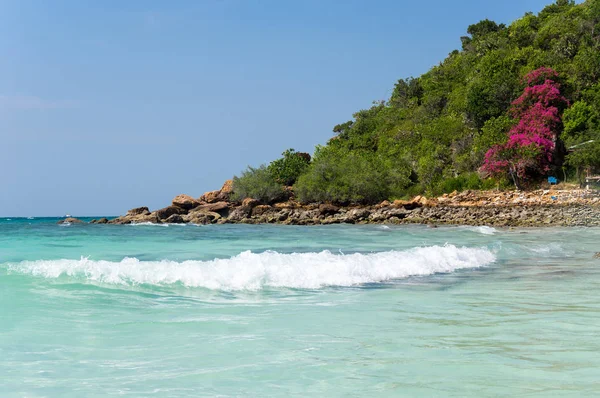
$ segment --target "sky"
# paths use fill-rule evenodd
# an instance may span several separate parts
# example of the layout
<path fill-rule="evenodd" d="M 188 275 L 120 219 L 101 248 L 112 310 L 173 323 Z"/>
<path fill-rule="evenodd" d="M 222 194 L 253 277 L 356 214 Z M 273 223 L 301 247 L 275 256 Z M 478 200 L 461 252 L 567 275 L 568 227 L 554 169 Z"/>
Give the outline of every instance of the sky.
<path fill-rule="evenodd" d="M 0 216 L 119 215 L 138 205 L 157 209 L 168 205 L 173 197 L 184 192 L 194 197 L 221 187 L 222 183 L 250 165 L 256 166 L 277 159 L 286 148 L 312 153 L 315 146 L 331 139 L 333 126 L 351 119 L 354 112 L 370 107 L 373 101 L 387 99 L 397 79 L 420 75 L 458 48 L 468 26 L 486 18 L 507 24 L 529 11 L 538 12 L 551 0 L 466 0 L 455 2 L 444 0 L 407 1 L 401 0 L 190 0 L 168 1 L 134 0 L 52 0 L 0 0 Z"/>

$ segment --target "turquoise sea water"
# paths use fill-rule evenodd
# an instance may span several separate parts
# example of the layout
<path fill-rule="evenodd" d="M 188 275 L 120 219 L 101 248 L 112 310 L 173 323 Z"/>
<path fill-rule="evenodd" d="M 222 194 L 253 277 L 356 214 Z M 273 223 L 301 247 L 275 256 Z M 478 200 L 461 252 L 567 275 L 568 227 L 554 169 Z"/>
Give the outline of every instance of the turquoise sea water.
<path fill-rule="evenodd" d="M 600 248 L 600 228 L 496 229 L 484 227 L 362 226 L 301 227 L 228 225 L 210 226 L 170 226 L 55 225 L 56 219 L 0 219 L 0 397 L 58 397 L 155 396 L 159 397 L 374 396 L 600 396 L 600 260 L 592 258 Z"/>

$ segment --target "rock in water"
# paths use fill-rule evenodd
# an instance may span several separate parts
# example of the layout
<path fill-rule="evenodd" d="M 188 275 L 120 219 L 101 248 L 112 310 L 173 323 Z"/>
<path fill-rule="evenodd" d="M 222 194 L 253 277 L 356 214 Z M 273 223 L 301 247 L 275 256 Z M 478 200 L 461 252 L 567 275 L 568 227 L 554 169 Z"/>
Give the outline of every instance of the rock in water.
<path fill-rule="evenodd" d="M 64 219 L 57 222 L 57 224 L 64 224 L 68 223 L 73 224 L 79 224 L 84 223 L 83 221 L 73 217 L 68 217 Z"/>
<path fill-rule="evenodd" d="M 598 253 L 595 253 L 593 257 L 599 259 L 600 259 L 600 252 L 596 252 Z"/>
<path fill-rule="evenodd" d="M 165 220 L 171 216 L 172 215 L 177 214 L 179 215 L 187 213 L 185 210 L 179 207 L 175 206 L 169 206 L 162 209 L 157 210 L 155 213 L 159 220 Z"/>

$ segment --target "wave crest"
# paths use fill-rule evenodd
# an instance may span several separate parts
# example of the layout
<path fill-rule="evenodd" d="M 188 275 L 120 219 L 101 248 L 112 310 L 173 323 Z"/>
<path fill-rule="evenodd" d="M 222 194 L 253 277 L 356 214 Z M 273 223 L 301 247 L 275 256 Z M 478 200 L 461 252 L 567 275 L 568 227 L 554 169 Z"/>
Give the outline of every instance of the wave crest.
<path fill-rule="evenodd" d="M 329 252 L 283 254 L 271 251 L 260 253 L 244 252 L 228 259 L 216 259 L 208 261 L 140 261 L 135 258 L 126 258 L 119 262 L 90 260 L 84 257 L 79 260 L 46 260 L 26 261 L 8 265 L 9 271 L 47 278 L 70 277 L 108 284 L 129 285 L 145 284 L 162 286 L 176 284 L 181 284 L 187 287 L 199 287 L 216 290 L 259 290 L 266 287 L 301 288 L 314 289 L 329 286 L 353 286 L 368 283 L 374 283 L 409 277 L 451 272 L 458 269 L 485 266 L 495 261 L 495 255 L 487 249 L 477 248 L 458 248 L 452 245 L 417 248 L 405 251 L 392 251 L 368 254 L 333 254 Z"/>

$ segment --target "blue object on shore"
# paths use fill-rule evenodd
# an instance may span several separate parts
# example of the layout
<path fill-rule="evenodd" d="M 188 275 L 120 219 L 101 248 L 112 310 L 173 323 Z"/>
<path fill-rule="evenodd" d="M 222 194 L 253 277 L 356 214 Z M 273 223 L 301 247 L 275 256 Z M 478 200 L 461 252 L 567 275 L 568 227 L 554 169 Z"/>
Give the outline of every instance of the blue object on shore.
<path fill-rule="evenodd" d="M 548 183 L 552 185 L 553 184 L 557 184 L 558 182 L 557 178 L 555 177 L 548 177 Z"/>
<path fill-rule="evenodd" d="M 557 200 L 557 197 L 555 196 L 551 196 L 552 201 L 553 200 Z"/>

